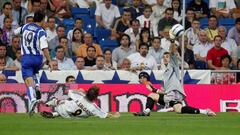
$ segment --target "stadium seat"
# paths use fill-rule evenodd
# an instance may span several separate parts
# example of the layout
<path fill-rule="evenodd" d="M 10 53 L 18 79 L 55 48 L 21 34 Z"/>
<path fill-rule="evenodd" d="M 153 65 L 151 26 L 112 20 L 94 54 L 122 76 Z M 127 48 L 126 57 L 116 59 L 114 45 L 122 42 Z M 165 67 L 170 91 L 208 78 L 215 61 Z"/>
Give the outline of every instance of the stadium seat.
<path fill-rule="evenodd" d="M 83 8 L 73 7 L 72 9 L 71 7 L 71 12 L 73 16 L 77 14 L 88 14 L 89 16 L 89 9 L 87 8 Z"/>
<path fill-rule="evenodd" d="M 200 26 L 201 24 L 200 28 L 203 29 L 207 27 L 208 27 L 208 18 L 203 18 L 199 20 L 200 22 Z"/>
<path fill-rule="evenodd" d="M 107 48 L 109 48 L 112 52 L 114 48 L 118 47 L 119 44 L 118 44 L 117 40 L 105 39 L 104 40 L 100 40 L 99 43 L 103 51 L 104 50 Z"/>
<path fill-rule="evenodd" d="M 94 32 L 94 36 L 96 39 L 98 43 L 102 40 L 104 40 L 109 39 L 109 38 L 111 35 L 111 30 L 107 29 L 100 28 L 96 28 Z"/>
<path fill-rule="evenodd" d="M 96 8 L 91 8 L 89 9 L 90 13 L 89 14 L 91 18 L 95 18 L 95 12 Z"/>
<path fill-rule="evenodd" d="M 74 27 L 74 19 L 64 19 L 63 21 L 63 25 L 66 27 Z"/>
<path fill-rule="evenodd" d="M 83 28 L 84 32 L 91 33 L 93 36 L 94 34 L 94 30 L 96 27 L 96 22 L 95 18 L 91 18 L 90 16 L 80 16 L 81 19 L 82 17 L 83 23 Z"/>
<path fill-rule="evenodd" d="M 235 19 L 233 18 L 221 18 L 218 20 L 219 26 L 221 25 L 226 27 L 227 31 L 232 27 L 235 25 Z"/>

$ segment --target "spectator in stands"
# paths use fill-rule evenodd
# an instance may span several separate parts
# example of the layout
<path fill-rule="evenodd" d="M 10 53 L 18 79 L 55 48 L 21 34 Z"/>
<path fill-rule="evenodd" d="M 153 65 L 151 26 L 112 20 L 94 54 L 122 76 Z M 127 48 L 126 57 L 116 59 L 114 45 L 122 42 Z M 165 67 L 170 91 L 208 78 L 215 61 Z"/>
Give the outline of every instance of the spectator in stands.
<path fill-rule="evenodd" d="M 209 7 L 211 11 L 212 14 L 219 18 L 224 17 L 231 17 L 233 12 L 233 9 L 237 7 L 236 6 L 234 2 L 234 0 L 210 0 L 209 3 Z"/>
<path fill-rule="evenodd" d="M 83 57 L 79 56 L 77 57 L 76 58 L 75 64 L 77 69 L 78 70 L 82 70 L 86 69 L 84 65 L 85 65 L 85 61 Z"/>
<path fill-rule="evenodd" d="M 117 31 L 118 36 L 121 36 L 124 32 L 126 30 L 131 26 L 130 24 L 131 18 L 131 14 L 129 10 L 125 9 L 122 16 L 120 18 L 116 19 L 116 20 L 113 26 L 113 29 Z"/>
<path fill-rule="evenodd" d="M 64 18 L 70 18 L 71 16 L 70 6 L 69 5 L 68 0 L 63 0 L 59 3 L 60 5 L 56 7 L 55 13 L 54 16 L 58 18 L 60 21 L 63 21 Z"/>
<path fill-rule="evenodd" d="M 45 16 L 52 17 L 54 16 L 54 12 L 56 9 L 50 0 L 40 0 L 40 5 L 41 3 L 40 7 L 41 5 L 41 10 L 45 12 L 44 13 L 47 15 Z"/>
<path fill-rule="evenodd" d="M 11 25 L 13 28 L 17 28 L 18 26 L 18 22 L 17 22 L 14 20 L 13 19 L 12 10 L 13 12 L 12 8 L 12 4 L 9 2 L 5 2 L 7 3 L 4 3 L 1 16 L 0 17 L 0 28 L 4 28 L 4 22 L 5 18 L 11 18 L 12 20 Z"/>
<path fill-rule="evenodd" d="M 64 56 L 70 58 L 72 58 L 72 50 L 68 43 L 69 43 L 67 37 L 63 36 L 64 37 L 60 37 L 59 40 L 59 45 L 57 46 L 62 46 L 64 49 Z M 51 53 L 51 57 L 55 57 L 56 55 L 56 50 L 55 53 L 52 49 Z"/>
<path fill-rule="evenodd" d="M 52 71 L 59 71 L 58 66 L 58 61 L 54 59 L 52 61 Z"/>
<path fill-rule="evenodd" d="M 12 12 L 13 18 L 13 19 L 16 23 L 17 21 L 19 26 L 23 25 L 25 20 L 24 21 L 26 14 L 27 16 L 28 12 L 27 9 L 21 6 L 21 0 L 12 0 L 13 8 Z"/>
<path fill-rule="evenodd" d="M 143 28 L 141 31 L 140 35 L 140 39 L 136 42 L 136 49 L 138 52 L 139 45 L 143 43 L 146 43 L 148 46 L 149 48 L 151 45 L 151 39 L 150 30 L 147 28 Z"/>
<path fill-rule="evenodd" d="M 17 51 L 20 47 L 20 37 L 18 36 L 13 36 L 11 43 L 11 45 L 7 47 L 7 56 L 11 57 L 14 61 L 16 59 L 16 55 Z"/>
<path fill-rule="evenodd" d="M 198 42 L 194 44 L 193 49 L 195 57 L 196 62 L 195 65 L 196 69 L 204 69 L 208 68 L 206 66 L 206 61 L 207 63 L 206 59 L 208 51 L 214 46 L 208 41 L 208 40 L 206 31 L 202 30 L 200 32 L 199 30 L 198 36 L 199 40 Z"/>
<path fill-rule="evenodd" d="M 153 56 L 148 54 L 149 48 L 149 46 L 145 43 L 143 43 L 139 45 L 139 52 L 134 53 L 130 55 L 127 57 L 131 62 L 131 68 L 133 68 L 137 70 L 156 70 L 158 69 L 156 60 L 155 59 Z"/>
<path fill-rule="evenodd" d="M 132 6 L 129 7 L 129 9 L 131 13 L 132 19 L 136 19 L 138 16 L 142 15 L 143 11 L 143 7 L 141 5 L 141 0 L 132 0 Z"/>
<path fill-rule="evenodd" d="M 218 26 L 218 20 L 216 16 L 213 15 L 209 17 L 208 20 L 208 28 L 205 28 L 205 30 L 207 33 L 208 38 L 210 42 L 212 42 L 215 36 L 218 35 L 217 24 Z"/>
<path fill-rule="evenodd" d="M 180 0 L 172 0 L 172 5 L 171 3 L 172 7 L 173 11 L 174 11 L 173 18 L 179 22 L 182 20 L 182 10 L 180 4 L 181 4 Z"/>
<path fill-rule="evenodd" d="M 93 43 L 93 38 L 91 34 L 89 33 L 85 33 L 83 38 L 84 42 L 84 44 L 80 45 L 77 52 L 77 56 L 79 56 L 86 57 L 87 55 L 87 51 L 86 51 L 89 46 L 93 46 L 94 47 L 96 52 L 94 56 L 95 57 L 98 55 L 102 55 L 102 51 L 100 45 Z"/>
<path fill-rule="evenodd" d="M 226 54 L 227 55 L 223 55 L 221 58 L 221 62 L 222 66 L 221 65 L 220 70 L 230 70 L 230 66 L 231 66 L 232 59 L 230 55 Z"/>
<path fill-rule="evenodd" d="M 198 42 L 199 38 L 198 39 L 198 34 L 201 29 L 200 28 L 200 24 L 199 20 L 195 19 L 192 21 L 191 27 L 186 30 L 185 33 L 187 37 L 189 40 L 190 45 L 192 46 Z"/>
<path fill-rule="evenodd" d="M 57 36 L 56 36 L 48 42 L 49 44 L 49 50 L 54 50 L 59 44 L 59 39 L 60 37 L 64 37 L 65 35 L 65 27 L 62 25 L 60 25 L 56 27 L 56 30 Z"/>
<path fill-rule="evenodd" d="M 194 54 L 192 50 L 188 48 L 189 45 L 188 40 L 188 39 L 185 35 L 184 42 L 184 70 L 185 68 L 190 69 L 195 69 L 195 65 Z M 182 54 L 182 38 L 179 38 L 179 47 L 178 45 L 177 50 L 178 52 L 180 57 Z M 181 63 L 181 59 L 178 60 L 180 60 L 179 64 Z"/>
<path fill-rule="evenodd" d="M 236 42 L 238 47 L 239 45 L 240 47 L 240 18 L 237 18 L 235 21 L 235 26 L 230 29 L 228 33 L 228 38 L 234 39 Z"/>
<path fill-rule="evenodd" d="M 106 67 L 105 66 L 105 60 L 103 55 L 100 55 L 96 57 L 96 65 L 95 65 L 90 69 L 93 70 L 112 70 L 110 68 Z"/>
<path fill-rule="evenodd" d="M 69 84 L 73 84 L 76 83 L 76 80 L 74 76 L 70 75 L 66 77 L 65 83 Z"/>
<path fill-rule="evenodd" d="M 61 70 L 75 70 L 76 68 L 75 64 L 74 63 L 71 58 L 68 58 L 64 56 L 64 47 L 62 46 L 57 46 L 55 50 L 56 52 L 56 57 L 53 59 L 57 60 L 58 64 L 58 69 Z"/>
<path fill-rule="evenodd" d="M 93 46 L 88 46 L 86 50 L 87 54 L 85 58 L 84 56 L 85 65 L 83 66 L 90 67 L 91 67 L 95 65 L 96 63 L 96 48 Z"/>
<path fill-rule="evenodd" d="M 10 43 L 14 34 L 14 32 L 13 34 L 14 28 L 12 26 L 12 18 L 8 17 L 6 17 L 4 18 L 3 33 L 3 39 L 2 37 L 3 40 L 2 41 L 8 46 L 10 46 Z"/>
<path fill-rule="evenodd" d="M 240 72 L 237 72 L 237 82 L 240 83 Z M 237 64 L 237 70 L 240 70 L 240 59 L 238 59 Z"/>
<path fill-rule="evenodd" d="M 21 48 L 17 48 L 15 55 L 16 55 L 16 59 L 14 60 L 14 64 L 20 71 L 21 69 Z"/>
<path fill-rule="evenodd" d="M 164 17 L 164 13 L 167 7 L 164 5 L 164 0 L 157 0 L 157 4 L 152 7 L 152 11 L 153 11 L 151 15 L 151 19 L 153 23 L 152 26 L 153 24 L 153 34 L 154 36 L 158 36 L 158 30 L 157 32 L 158 24 L 159 20 L 163 18 Z"/>
<path fill-rule="evenodd" d="M 237 64 L 237 54 L 238 48 L 236 43 L 233 39 L 227 38 L 227 31 L 225 27 L 223 26 L 219 26 L 218 29 L 218 34 L 222 37 L 223 41 L 221 45 L 221 47 L 222 47 L 228 51 L 228 53 L 231 57 L 233 66 L 236 66 Z"/>
<path fill-rule="evenodd" d="M 195 17 L 195 13 L 193 9 L 193 8 L 190 7 L 186 9 L 185 25 L 185 30 L 186 30 L 191 27 L 192 21 L 193 21 Z M 182 21 L 179 23 L 182 24 Z"/>
<path fill-rule="evenodd" d="M 47 21 L 48 25 L 48 27 L 46 28 L 47 38 L 48 43 L 49 42 L 56 37 L 57 37 L 56 24 L 55 17 L 48 17 Z M 55 49 L 53 48 L 48 48 L 51 49 Z"/>
<path fill-rule="evenodd" d="M 163 34 L 163 38 L 161 38 L 161 46 L 164 50 L 168 51 L 171 44 L 171 43 L 170 39 L 171 41 L 169 34 L 170 27 L 165 27 L 162 33 Z M 179 45 L 178 41 L 176 40 L 175 39 L 175 44 Z"/>
<path fill-rule="evenodd" d="M 30 16 L 26 16 L 25 19 L 25 24 L 29 23 L 33 23 L 34 22 L 33 17 L 34 16 L 28 15 Z"/>
<path fill-rule="evenodd" d="M 140 24 L 139 20 L 135 19 L 130 22 L 131 27 L 127 29 L 124 33 L 128 35 L 130 38 L 131 47 L 134 47 L 135 49 L 135 46 L 138 39 L 139 41 L 140 37 L 140 30 L 141 32 Z"/>
<path fill-rule="evenodd" d="M 118 68 L 119 66 L 122 62 L 123 59 L 127 57 L 131 54 L 135 52 L 135 48 L 131 48 L 130 45 L 130 37 L 128 35 L 124 34 L 123 34 L 120 39 L 120 46 L 114 49 L 112 53 L 112 59 L 118 63 Z"/>
<path fill-rule="evenodd" d="M 165 14 L 164 18 L 160 19 L 158 23 L 158 31 L 159 35 L 163 37 L 164 35 L 163 36 L 163 31 L 165 27 L 172 27 L 173 25 L 178 23 L 173 17 L 173 12 L 174 12 L 172 8 L 168 8 L 165 10 Z"/>
<path fill-rule="evenodd" d="M 0 74 L 0 84 L 4 84 L 7 83 L 7 79 L 5 75 L 1 73 Z"/>
<path fill-rule="evenodd" d="M 82 27 L 83 23 L 83 20 L 80 18 L 76 18 L 74 22 L 74 28 L 70 30 L 69 31 L 67 35 L 67 37 L 71 42 L 73 35 L 73 33 L 74 29 L 79 28 L 77 29 L 81 29 L 81 31 L 83 31 Z"/>
<path fill-rule="evenodd" d="M 110 49 L 108 48 L 107 47 L 104 51 L 104 56 L 105 62 L 104 66 L 110 69 L 115 70 L 117 69 L 117 63 L 113 60 L 112 59 L 112 53 Z"/>
<path fill-rule="evenodd" d="M 5 44 L 1 43 L 0 46 L 0 64 L 1 62 L 0 66 L 0 70 L 17 70 L 19 69 L 15 66 L 13 61 L 12 58 L 8 57 L 6 54 L 6 48 L 7 48 Z"/>
<path fill-rule="evenodd" d="M 120 17 L 120 15 L 118 7 L 112 4 L 112 0 L 103 0 L 104 3 L 100 4 L 97 8 L 95 12 L 96 17 L 96 21 L 99 28 L 100 27 L 107 29 L 111 29 L 111 26 L 114 20 L 115 19 L 119 17 Z"/>
<path fill-rule="evenodd" d="M 124 58 L 121 64 L 120 65 L 119 69 L 124 70 L 130 71 L 131 69 L 131 62 L 128 58 Z"/>
<path fill-rule="evenodd" d="M 0 40 L 2 43 L 3 37 L 3 31 L 0 27 Z"/>
<path fill-rule="evenodd" d="M 158 2 L 155 0 L 142 0 L 142 3 L 146 6 L 153 6 Z"/>
<path fill-rule="evenodd" d="M 162 64 L 161 63 L 161 61 L 163 57 L 164 52 L 166 52 L 166 50 L 161 47 L 161 39 L 158 37 L 154 37 L 152 40 L 152 47 L 149 48 L 149 53 L 148 51 L 149 55 L 152 55 L 155 59 L 158 65 Z"/>
<path fill-rule="evenodd" d="M 146 28 L 150 29 L 151 33 L 153 31 L 152 26 L 153 23 L 150 17 L 152 13 L 152 9 L 151 6 L 145 6 L 143 11 L 143 15 L 138 16 L 137 19 L 138 19 L 140 23 L 140 27 L 142 28 Z"/>
<path fill-rule="evenodd" d="M 34 13 L 40 10 L 41 10 L 41 5 L 40 0 L 30 0 L 29 2 L 31 3 L 31 7 L 29 8 L 28 9 L 28 15 L 26 16 L 34 16 Z"/>
<path fill-rule="evenodd" d="M 210 16 L 210 11 L 208 6 L 208 2 L 207 4 L 204 0 L 192 0 L 189 4 L 188 8 L 189 7 L 191 7 L 195 13 L 196 17 L 195 15 L 196 19 L 204 18 L 207 18 L 208 16 L 209 14 Z"/>
<path fill-rule="evenodd" d="M 225 49 L 221 47 L 222 41 L 222 37 L 219 35 L 218 35 L 214 37 L 214 42 L 213 40 L 214 47 L 209 50 L 207 54 L 207 58 L 208 66 L 209 69 L 218 70 L 219 70 L 222 65 L 221 61 L 221 57 L 224 55 L 228 54 L 227 50 L 225 50 Z"/>
<path fill-rule="evenodd" d="M 72 51 L 74 54 L 74 56 L 76 56 L 78 51 L 78 49 L 83 42 L 83 33 L 81 29 L 77 28 L 75 28 L 73 32 L 73 36 L 71 41 L 72 47 L 71 45 Z"/>

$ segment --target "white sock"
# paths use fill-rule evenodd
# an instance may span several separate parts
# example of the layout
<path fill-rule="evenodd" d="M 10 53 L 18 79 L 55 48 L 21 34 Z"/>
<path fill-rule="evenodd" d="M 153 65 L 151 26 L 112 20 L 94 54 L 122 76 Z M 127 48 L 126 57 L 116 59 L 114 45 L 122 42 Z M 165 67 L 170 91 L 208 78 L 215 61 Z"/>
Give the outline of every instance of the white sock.
<path fill-rule="evenodd" d="M 151 110 L 148 108 L 146 108 L 143 112 L 146 114 L 150 113 Z"/>
<path fill-rule="evenodd" d="M 207 110 L 199 109 L 200 110 L 200 114 L 205 114 L 206 115 L 207 114 Z"/>
<path fill-rule="evenodd" d="M 169 108 L 164 108 L 159 110 L 158 112 L 171 112 L 175 110 L 171 107 Z"/>
<path fill-rule="evenodd" d="M 28 95 L 29 102 L 30 100 L 31 102 L 35 100 L 36 100 L 36 93 L 34 88 L 32 87 L 28 87 L 27 94 L 28 92 L 27 96 Z"/>
<path fill-rule="evenodd" d="M 53 116 L 54 117 L 56 117 L 60 115 L 56 112 L 52 112 Z"/>

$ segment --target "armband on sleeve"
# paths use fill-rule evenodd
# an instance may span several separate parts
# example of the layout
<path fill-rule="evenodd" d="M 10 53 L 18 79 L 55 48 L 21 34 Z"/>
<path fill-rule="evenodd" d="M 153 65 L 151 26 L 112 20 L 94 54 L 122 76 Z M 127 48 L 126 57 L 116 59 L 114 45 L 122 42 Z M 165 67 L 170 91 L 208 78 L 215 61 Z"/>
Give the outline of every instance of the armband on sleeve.
<path fill-rule="evenodd" d="M 152 88 L 152 92 L 156 93 L 158 89 L 154 88 L 151 84 L 150 87 Z"/>

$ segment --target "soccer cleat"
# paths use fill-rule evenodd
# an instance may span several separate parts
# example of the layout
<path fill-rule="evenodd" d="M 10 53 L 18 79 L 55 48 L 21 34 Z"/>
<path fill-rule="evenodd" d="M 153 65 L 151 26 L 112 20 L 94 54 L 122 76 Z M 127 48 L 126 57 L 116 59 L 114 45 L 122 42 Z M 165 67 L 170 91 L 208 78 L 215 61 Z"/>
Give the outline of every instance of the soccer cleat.
<path fill-rule="evenodd" d="M 33 100 L 32 102 L 31 100 L 29 111 L 29 116 L 31 117 L 34 113 L 34 111 L 37 105 L 38 101 L 39 100 Z"/>
<path fill-rule="evenodd" d="M 36 98 L 37 100 L 41 99 L 41 94 L 39 86 L 36 86 L 35 88 L 36 94 Z"/>
<path fill-rule="evenodd" d="M 207 109 L 207 115 L 210 116 L 216 116 L 216 113 L 211 110 L 212 109 Z"/>
<path fill-rule="evenodd" d="M 150 113 L 147 113 L 147 114 L 143 112 L 137 112 L 132 114 L 135 116 L 150 116 Z"/>
<path fill-rule="evenodd" d="M 46 111 L 42 112 L 41 111 L 40 115 L 45 118 L 54 118 L 53 114 L 50 112 L 44 112 Z"/>
<path fill-rule="evenodd" d="M 57 99 L 56 97 L 52 97 L 47 103 L 46 101 L 46 105 L 49 107 L 56 107 L 57 105 L 58 100 Z"/>

